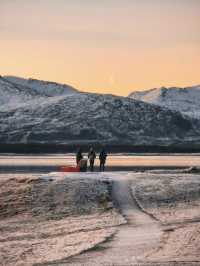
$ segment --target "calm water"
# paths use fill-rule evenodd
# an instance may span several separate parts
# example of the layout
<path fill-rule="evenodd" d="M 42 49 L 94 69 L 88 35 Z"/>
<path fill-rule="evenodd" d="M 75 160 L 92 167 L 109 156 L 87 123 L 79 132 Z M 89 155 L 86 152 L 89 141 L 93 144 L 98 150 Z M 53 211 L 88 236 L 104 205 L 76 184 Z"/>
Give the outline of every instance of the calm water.
<path fill-rule="evenodd" d="M 158 155 L 144 154 L 140 155 L 136 154 L 132 154 L 126 155 L 119 154 L 117 155 L 109 155 L 107 162 L 108 170 L 131 170 L 147 168 L 147 169 L 158 168 L 186 168 L 192 166 L 200 166 L 200 154 L 178 154 Z M 34 155 L 18 155 L 0 154 L 0 172 L 43 172 L 58 171 L 60 166 L 69 165 L 75 165 L 75 155 L 71 154 L 64 154 Z M 96 163 L 97 167 L 99 162 L 97 158 Z"/>

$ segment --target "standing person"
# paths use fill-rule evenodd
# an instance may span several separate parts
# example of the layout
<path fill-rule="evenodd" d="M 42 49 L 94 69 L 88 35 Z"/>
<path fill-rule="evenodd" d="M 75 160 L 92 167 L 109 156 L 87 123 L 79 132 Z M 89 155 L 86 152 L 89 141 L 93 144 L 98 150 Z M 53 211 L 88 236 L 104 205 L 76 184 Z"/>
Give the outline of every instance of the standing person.
<path fill-rule="evenodd" d="M 96 156 L 96 154 L 92 147 L 91 146 L 89 153 L 88 152 L 88 157 L 90 164 L 90 171 L 93 172 L 94 170 L 94 163 Z"/>
<path fill-rule="evenodd" d="M 106 151 L 103 149 L 102 149 L 99 155 L 100 165 L 100 171 L 105 171 L 105 166 L 107 155 Z"/>
<path fill-rule="evenodd" d="M 83 158 L 82 152 L 81 148 L 79 148 L 76 154 L 76 161 L 77 167 L 79 164 L 79 163 Z"/>

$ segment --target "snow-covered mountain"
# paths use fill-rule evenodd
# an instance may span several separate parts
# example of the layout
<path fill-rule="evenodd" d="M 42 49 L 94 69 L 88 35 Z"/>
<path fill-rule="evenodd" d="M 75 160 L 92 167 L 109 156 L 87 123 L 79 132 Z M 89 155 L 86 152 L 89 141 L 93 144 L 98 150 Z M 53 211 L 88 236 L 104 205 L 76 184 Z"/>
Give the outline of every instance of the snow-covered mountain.
<path fill-rule="evenodd" d="M 165 88 L 165 87 L 142 91 L 137 91 L 130 94 L 129 97 L 149 103 L 154 104 L 161 106 L 166 107 L 170 109 L 179 111 L 184 114 L 192 117 L 199 118 L 200 118 L 200 85 L 198 86 L 189 87 L 183 88 L 179 88 L 175 87 L 169 88 Z"/>
<path fill-rule="evenodd" d="M 26 84 L 32 84 L 32 82 L 16 78 L 0 77 L 0 87 L 1 105 L 5 107 L 0 107 L 0 143 L 58 143 L 62 144 L 100 143 L 138 145 L 163 145 L 197 143 L 200 141 L 200 121 L 192 118 L 185 117 L 178 112 L 129 98 L 110 95 L 106 95 L 87 93 L 81 93 L 74 89 L 65 92 L 66 86 L 55 84 L 56 92 L 52 91 L 52 83 L 38 81 L 34 81 L 34 86 Z"/>
<path fill-rule="evenodd" d="M 30 78 L 31 79 L 26 79 L 13 76 L 4 76 L 3 78 L 15 86 L 17 85 L 22 86 L 26 88 L 28 88 L 35 92 L 36 92 L 42 96 L 50 96 L 48 97 L 56 96 L 67 95 L 77 93 L 78 91 L 74 88 L 68 85 L 56 83 L 57 82 L 52 82 L 39 80 Z"/>
<path fill-rule="evenodd" d="M 5 79 L 1 77 L 0 80 L 0 109 L 4 108 L 15 107 L 22 103 L 27 102 L 34 99 L 34 98 L 38 99 L 40 97 L 34 91 L 27 88 L 27 90 L 19 86 L 16 86 L 9 82 Z"/>
<path fill-rule="evenodd" d="M 45 102 L 47 101 L 54 101 L 53 97 L 58 97 L 67 96 L 73 94 L 78 94 L 79 92 L 75 89 L 70 86 L 56 83 L 52 82 L 43 81 L 30 79 L 26 79 L 10 76 L 0 76 L 0 110 L 10 110 L 19 107 L 27 105 L 31 107 L 32 105 Z"/>

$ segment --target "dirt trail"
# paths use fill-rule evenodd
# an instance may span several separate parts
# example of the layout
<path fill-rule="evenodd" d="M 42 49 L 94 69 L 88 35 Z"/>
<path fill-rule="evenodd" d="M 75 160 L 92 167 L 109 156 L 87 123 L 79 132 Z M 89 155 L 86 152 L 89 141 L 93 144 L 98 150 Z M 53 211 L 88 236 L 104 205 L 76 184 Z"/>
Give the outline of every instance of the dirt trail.
<path fill-rule="evenodd" d="M 162 230 L 158 222 L 140 210 L 130 191 L 129 179 L 124 179 L 120 180 L 114 180 L 113 187 L 113 198 L 115 203 L 127 221 L 127 224 L 120 227 L 117 233 L 112 240 L 97 246 L 99 247 L 90 251 L 74 257 L 70 259 L 64 263 L 58 265 L 137 265 L 138 262 L 146 261 L 145 257 L 147 253 L 152 251 L 152 249 L 158 246 L 161 239 L 162 234 Z"/>

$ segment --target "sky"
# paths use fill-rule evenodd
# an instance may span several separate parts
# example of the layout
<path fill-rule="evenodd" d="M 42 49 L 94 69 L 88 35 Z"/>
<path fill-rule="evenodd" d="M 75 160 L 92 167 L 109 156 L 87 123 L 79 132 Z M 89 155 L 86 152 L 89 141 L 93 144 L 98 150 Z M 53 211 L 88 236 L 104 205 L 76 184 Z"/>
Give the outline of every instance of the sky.
<path fill-rule="evenodd" d="M 200 0 L 0 0 L 0 74 L 34 78 L 59 82 L 71 85 L 81 90 L 102 93 L 110 93 L 125 96 L 135 90 L 141 90 L 164 86 L 178 86 L 185 87 L 200 84 Z"/>

